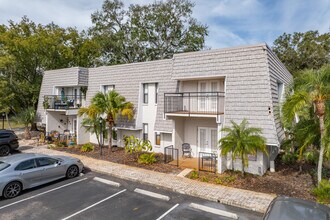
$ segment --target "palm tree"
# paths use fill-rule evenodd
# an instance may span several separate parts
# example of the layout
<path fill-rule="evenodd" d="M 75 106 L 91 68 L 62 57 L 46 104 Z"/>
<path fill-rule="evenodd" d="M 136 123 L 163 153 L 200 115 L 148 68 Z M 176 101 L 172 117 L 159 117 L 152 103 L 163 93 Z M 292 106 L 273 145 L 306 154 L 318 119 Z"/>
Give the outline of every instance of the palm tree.
<path fill-rule="evenodd" d="M 232 127 L 226 127 L 222 129 L 222 133 L 223 132 L 227 133 L 225 137 L 224 137 L 219 140 L 219 144 L 221 151 L 221 155 L 226 155 L 230 152 L 232 152 L 232 160 L 235 160 L 238 156 L 242 161 L 242 173 L 244 176 L 244 167 L 248 167 L 248 154 L 256 155 L 258 149 L 259 150 L 267 154 L 268 154 L 266 147 L 266 143 L 265 138 L 260 135 L 262 133 L 261 129 L 252 127 L 248 127 L 248 122 L 245 118 L 240 124 L 238 124 L 231 120 Z"/>
<path fill-rule="evenodd" d="M 29 125 L 34 123 L 35 119 L 36 112 L 34 108 L 33 107 L 29 107 L 18 114 L 15 118 L 18 122 L 24 124 L 25 129 L 24 134 L 24 138 L 27 139 L 31 139 L 31 133 L 30 135 Z"/>
<path fill-rule="evenodd" d="M 112 144 L 112 132 L 115 121 L 119 116 L 125 116 L 129 118 L 127 119 L 132 119 L 134 114 L 133 108 L 134 108 L 132 103 L 130 102 L 126 102 L 126 99 L 117 92 L 115 90 L 111 90 L 113 91 L 110 91 L 106 94 L 99 92 L 93 97 L 91 102 L 95 107 L 99 109 L 101 113 L 106 115 L 106 119 L 105 119 L 108 125 L 109 129 L 109 136 L 108 134 L 109 140 L 109 151 L 111 150 Z"/>
<path fill-rule="evenodd" d="M 320 138 L 320 147 L 318 164 L 317 173 L 317 179 L 319 184 L 322 178 L 322 167 L 325 148 L 326 131 L 325 127 L 326 107 L 326 103 L 330 98 L 330 65 L 326 65 L 319 70 L 306 70 L 301 73 L 294 81 L 292 86 L 292 90 L 288 94 L 286 100 L 282 107 L 283 117 L 285 119 L 285 123 L 289 124 L 293 122 L 296 116 L 304 117 L 309 110 L 309 109 L 313 108 L 315 116 L 317 117 L 319 122 Z"/>
<path fill-rule="evenodd" d="M 82 126 L 85 126 L 86 130 L 87 131 L 93 134 L 95 134 L 99 145 L 101 147 L 103 144 L 103 142 L 101 146 L 100 133 L 101 135 L 101 125 L 102 127 L 102 129 L 103 141 L 106 137 L 107 139 L 107 132 L 106 132 L 104 120 L 102 120 L 102 125 L 100 123 L 100 117 L 101 111 L 95 105 L 91 105 L 87 107 L 83 107 L 79 109 L 78 114 L 80 116 L 88 116 L 82 119 Z"/>

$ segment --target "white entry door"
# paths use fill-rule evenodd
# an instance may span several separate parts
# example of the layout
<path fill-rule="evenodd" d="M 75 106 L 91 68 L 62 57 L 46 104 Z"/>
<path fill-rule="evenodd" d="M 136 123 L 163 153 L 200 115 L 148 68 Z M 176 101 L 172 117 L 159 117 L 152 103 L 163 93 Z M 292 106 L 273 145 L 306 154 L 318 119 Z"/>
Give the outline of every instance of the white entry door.
<path fill-rule="evenodd" d="M 215 128 L 203 127 L 199 127 L 198 130 L 198 148 L 199 152 L 204 152 L 213 153 L 217 152 L 218 148 L 217 131 L 217 129 Z"/>
<path fill-rule="evenodd" d="M 215 93 L 212 92 L 218 92 L 219 90 L 219 82 L 217 81 L 199 81 L 198 92 L 200 93 L 198 96 L 198 111 L 201 112 L 216 112 L 217 110 L 217 97 Z"/>

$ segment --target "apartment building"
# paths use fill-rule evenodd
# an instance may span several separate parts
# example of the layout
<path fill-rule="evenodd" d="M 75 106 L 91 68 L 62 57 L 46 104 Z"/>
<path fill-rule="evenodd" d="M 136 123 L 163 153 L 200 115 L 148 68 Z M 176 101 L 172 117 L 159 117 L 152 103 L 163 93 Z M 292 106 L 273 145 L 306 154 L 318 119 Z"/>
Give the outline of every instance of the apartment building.
<path fill-rule="evenodd" d="M 89 134 L 81 124 L 82 118 L 76 117 L 79 107 L 89 105 L 92 97 L 99 91 L 105 92 L 114 89 L 134 105 L 134 119 L 118 118 L 115 128 L 117 135 L 115 142 L 118 146 L 123 146 L 123 137 L 129 135 L 150 140 L 155 152 L 164 152 L 164 147 L 172 145 L 181 152 L 182 143 L 189 143 L 192 149 L 191 153 L 193 157 L 198 157 L 199 152 L 211 152 L 217 155 L 217 169 L 219 173 L 227 169 L 241 169 L 240 160 L 231 161 L 230 156 L 219 156 L 218 140 L 223 136 L 221 129 L 225 126 L 231 126 L 230 120 L 240 123 L 245 117 L 249 122 L 251 126 L 261 128 L 266 139 L 269 152 L 268 156 L 260 152 L 255 156 L 250 157 L 249 166 L 245 171 L 261 175 L 272 165 L 277 154 L 281 143 L 284 138 L 284 132 L 277 114 L 278 105 L 283 100 L 284 88 L 292 81 L 292 76 L 266 44 L 254 45 L 221 49 L 175 54 L 172 59 L 92 68 L 74 68 L 46 71 L 44 75 L 39 98 L 38 110 L 39 122 L 45 125 L 47 132 L 54 130 L 61 132 L 68 131 L 76 135 L 78 144 L 89 142 L 97 143 L 95 136 Z"/>

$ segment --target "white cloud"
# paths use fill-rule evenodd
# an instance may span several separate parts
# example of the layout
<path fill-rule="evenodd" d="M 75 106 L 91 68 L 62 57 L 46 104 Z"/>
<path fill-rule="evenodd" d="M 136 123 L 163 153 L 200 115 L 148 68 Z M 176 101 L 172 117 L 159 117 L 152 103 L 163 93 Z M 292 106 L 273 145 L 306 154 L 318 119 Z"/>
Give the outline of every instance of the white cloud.
<path fill-rule="evenodd" d="M 233 19 L 234 18 L 240 18 L 250 16 L 254 16 L 262 11 L 262 6 L 259 2 L 258 0 L 220 0 L 215 7 L 211 10 L 211 14 L 220 17 L 224 17 Z"/>

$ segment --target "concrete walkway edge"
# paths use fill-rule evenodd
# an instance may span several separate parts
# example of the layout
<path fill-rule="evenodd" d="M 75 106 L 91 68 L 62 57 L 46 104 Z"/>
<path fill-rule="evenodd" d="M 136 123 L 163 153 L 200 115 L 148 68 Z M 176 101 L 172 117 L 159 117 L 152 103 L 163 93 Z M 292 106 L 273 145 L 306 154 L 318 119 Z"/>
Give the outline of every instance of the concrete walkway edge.
<path fill-rule="evenodd" d="M 51 155 L 61 155 L 72 156 L 80 159 L 84 164 L 87 167 L 94 171 L 110 175 L 122 179 L 133 181 L 137 181 L 141 183 L 150 185 L 173 191 L 180 193 L 205 199 L 212 201 L 234 206 L 262 213 L 264 213 L 270 203 L 277 195 L 256 192 L 252 191 L 218 185 L 210 184 L 176 176 L 172 174 L 167 174 L 144 169 L 91 158 L 80 155 L 72 154 L 65 152 L 48 149 L 47 146 L 39 146 L 37 147 L 28 148 L 22 151 L 26 153 L 41 153 Z"/>

